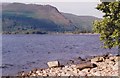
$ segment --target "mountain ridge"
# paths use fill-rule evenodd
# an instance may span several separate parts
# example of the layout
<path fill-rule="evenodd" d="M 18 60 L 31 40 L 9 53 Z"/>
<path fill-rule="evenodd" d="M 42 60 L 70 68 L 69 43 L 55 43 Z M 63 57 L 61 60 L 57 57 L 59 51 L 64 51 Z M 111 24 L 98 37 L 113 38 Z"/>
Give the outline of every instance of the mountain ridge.
<path fill-rule="evenodd" d="M 3 27 L 3 32 L 8 33 L 8 32 L 11 33 L 15 32 L 20 33 L 21 31 L 31 33 L 38 31 L 36 32 L 47 32 L 45 33 L 54 32 L 63 32 L 61 33 L 68 32 L 75 32 L 77 31 L 82 32 L 83 28 L 84 30 L 84 32 L 92 32 L 92 22 L 90 22 L 96 19 L 100 19 L 92 16 L 91 17 L 90 15 L 88 20 L 88 16 L 79 16 L 71 14 L 65 13 L 60 12 L 56 7 L 49 5 L 40 5 L 32 4 L 16 3 L 8 3 L 6 4 L 2 4 L 2 13 L 3 19 L 2 17 Z M 30 23 L 30 24 L 27 23 L 31 22 Z"/>

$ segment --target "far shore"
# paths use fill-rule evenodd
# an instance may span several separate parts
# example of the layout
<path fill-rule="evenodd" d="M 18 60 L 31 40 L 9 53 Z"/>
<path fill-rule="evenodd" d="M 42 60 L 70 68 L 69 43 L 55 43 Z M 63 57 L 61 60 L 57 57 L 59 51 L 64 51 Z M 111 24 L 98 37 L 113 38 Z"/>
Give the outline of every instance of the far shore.
<path fill-rule="evenodd" d="M 100 35 L 97 33 L 47 33 L 50 35 L 60 35 L 62 34 L 65 35 L 63 34 L 68 35 Z M 15 34 L 19 35 L 17 34 L 23 35 L 21 34 L 30 35 L 32 34 L 20 33 L 8 33 L 10 34 L 6 33 L 8 34 L 4 33 L 0 33 L 2 35 L 17 35 Z M 47 35 L 45 34 L 37 34 L 40 35 Z"/>

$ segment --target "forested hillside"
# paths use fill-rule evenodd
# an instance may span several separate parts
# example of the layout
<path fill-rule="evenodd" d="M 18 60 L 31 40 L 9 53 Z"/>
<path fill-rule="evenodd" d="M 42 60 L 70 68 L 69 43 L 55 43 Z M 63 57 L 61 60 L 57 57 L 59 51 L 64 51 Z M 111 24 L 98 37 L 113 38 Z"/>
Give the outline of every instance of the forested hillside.
<path fill-rule="evenodd" d="M 8 4 L 3 3 L 2 6 L 2 23 L 3 33 L 8 34 L 14 33 L 15 34 L 19 33 L 32 34 L 39 34 L 56 33 L 63 33 L 67 32 L 78 33 L 84 32 L 84 33 L 88 32 L 92 32 L 92 22 L 97 19 L 98 20 L 100 19 L 92 16 L 79 16 L 71 14 L 59 12 L 59 10 L 57 8 L 50 5 L 41 5 L 31 4 L 13 3 L 6 3 Z"/>

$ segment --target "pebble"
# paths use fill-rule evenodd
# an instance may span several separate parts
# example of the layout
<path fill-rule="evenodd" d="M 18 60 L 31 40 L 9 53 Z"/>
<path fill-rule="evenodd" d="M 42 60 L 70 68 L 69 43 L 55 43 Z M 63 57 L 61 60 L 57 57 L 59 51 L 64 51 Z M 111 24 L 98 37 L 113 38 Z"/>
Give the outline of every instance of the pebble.
<path fill-rule="evenodd" d="M 83 69 L 82 71 L 89 72 L 90 70 L 90 68 L 85 68 L 87 69 Z"/>
<path fill-rule="evenodd" d="M 90 68 L 85 68 L 81 70 L 77 69 L 76 66 L 77 65 L 68 65 L 64 67 L 49 68 L 41 70 L 31 71 L 27 74 L 30 76 L 118 76 L 118 64 L 119 66 L 118 61 L 114 61 L 114 60 L 118 60 L 118 56 L 111 56 L 108 58 L 104 59 L 104 62 L 103 59 L 104 58 L 100 57 L 102 59 L 98 59 L 100 60 L 99 62 L 95 62 L 94 60 L 94 62 L 97 66 L 98 67 Z M 22 76 L 25 76 L 26 74 L 24 72 L 20 75 Z"/>
<path fill-rule="evenodd" d="M 80 71 L 78 74 L 81 76 L 85 76 L 88 75 L 84 72 Z"/>

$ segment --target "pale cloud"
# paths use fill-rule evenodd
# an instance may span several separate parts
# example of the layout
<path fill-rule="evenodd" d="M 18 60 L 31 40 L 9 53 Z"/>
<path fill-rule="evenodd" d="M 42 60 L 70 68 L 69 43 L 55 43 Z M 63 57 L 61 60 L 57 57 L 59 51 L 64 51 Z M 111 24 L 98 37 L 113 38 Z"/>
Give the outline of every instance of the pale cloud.
<path fill-rule="evenodd" d="M 99 2 L 41 2 L 37 3 L 34 4 L 38 4 L 47 5 L 47 4 L 57 7 L 58 10 L 62 12 L 75 14 L 78 15 L 84 15 L 93 16 L 100 17 L 100 19 L 103 15 L 101 12 L 96 9 L 95 9 L 97 5 Z"/>
<path fill-rule="evenodd" d="M 99 2 L 98 0 L 68 0 L 70 1 L 66 0 L 33 0 L 27 1 L 29 0 L 25 1 L 27 0 L 5 0 L 1 2 L 15 2 L 26 3 L 30 4 L 28 3 L 37 4 L 47 5 L 47 4 L 51 5 L 55 7 L 60 11 L 66 13 L 71 13 L 77 15 L 86 15 L 91 16 L 102 17 L 102 13 L 99 11 L 95 9 L 95 8 Z"/>
<path fill-rule="evenodd" d="M 36 3 L 37 2 L 99 2 L 101 0 L 2 0 L 2 2 L 31 2 L 29 3 L 34 2 Z"/>

